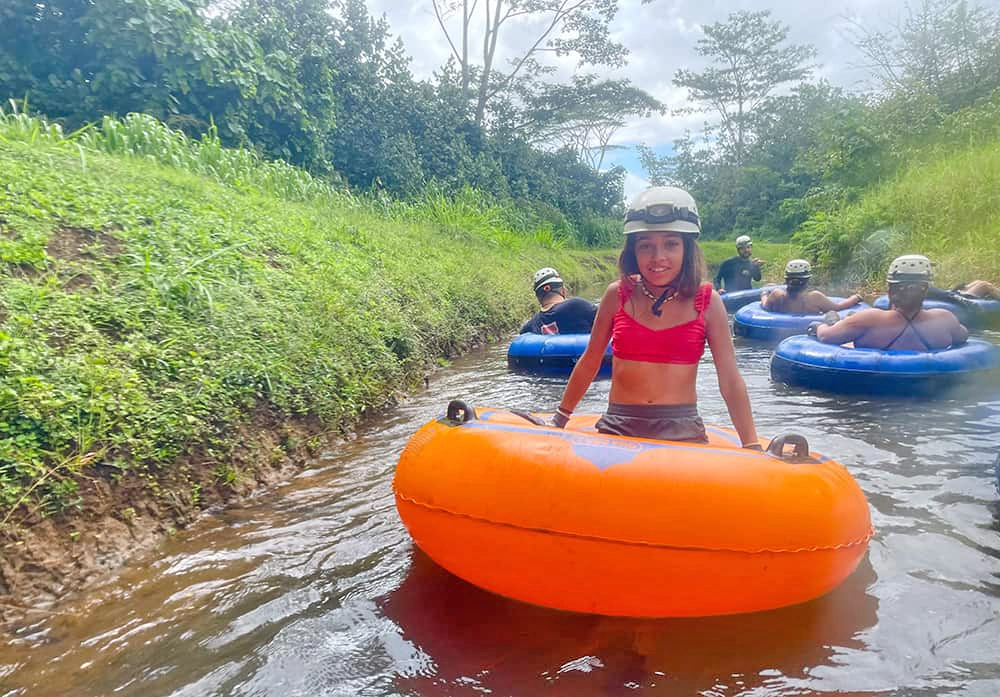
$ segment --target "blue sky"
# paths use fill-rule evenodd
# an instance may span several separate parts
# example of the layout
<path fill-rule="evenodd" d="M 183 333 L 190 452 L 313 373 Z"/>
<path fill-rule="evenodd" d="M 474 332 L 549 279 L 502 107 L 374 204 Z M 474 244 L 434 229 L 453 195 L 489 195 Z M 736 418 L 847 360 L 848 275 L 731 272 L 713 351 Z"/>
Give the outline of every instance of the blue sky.
<path fill-rule="evenodd" d="M 790 26 L 789 41 L 814 45 L 818 52 L 816 75 L 846 89 L 861 90 L 871 86 L 869 71 L 861 67 L 862 58 L 851 42 L 851 27 L 856 23 L 868 27 L 886 27 L 896 23 L 906 12 L 906 0 L 777 0 L 767 3 L 738 0 L 656 0 L 643 6 L 640 0 L 620 0 L 619 12 L 612 25 L 612 36 L 630 49 L 629 64 L 623 68 L 610 71 L 589 67 L 583 69 L 618 78 L 626 77 L 674 110 L 687 104 L 687 93 L 671 84 L 674 73 L 680 68 L 697 69 L 704 65 L 694 50 L 703 25 L 724 20 L 732 11 L 771 9 L 772 17 Z M 368 0 L 370 12 L 376 16 L 385 14 L 394 35 L 401 37 L 412 60 L 413 73 L 419 78 L 428 77 L 448 59 L 450 51 L 435 18 L 431 0 Z M 627 147 L 610 155 L 606 162 L 624 165 L 629 173 L 626 184 L 626 196 L 644 188 L 646 182 L 634 146 L 642 141 L 661 155 L 670 152 L 672 141 L 688 130 L 699 133 L 707 116 L 701 113 L 681 117 L 670 113 L 666 115 L 632 121 L 616 135 L 615 144 Z M 513 55 L 536 35 L 538 26 L 526 21 L 501 38 L 498 54 L 501 60 Z M 578 68 L 573 57 L 554 60 L 557 75 L 567 79 Z M 998 0 L 985 0 L 980 4 L 995 4 Z"/>

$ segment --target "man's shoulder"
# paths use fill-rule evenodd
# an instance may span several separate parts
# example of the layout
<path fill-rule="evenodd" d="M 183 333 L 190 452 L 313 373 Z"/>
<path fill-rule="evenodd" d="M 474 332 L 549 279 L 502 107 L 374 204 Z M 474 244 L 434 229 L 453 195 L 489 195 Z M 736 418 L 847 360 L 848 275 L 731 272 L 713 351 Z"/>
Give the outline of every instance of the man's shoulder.
<path fill-rule="evenodd" d="M 890 315 L 894 315 L 894 311 L 875 308 L 867 308 L 851 312 L 848 316 L 854 323 L 868 326 L 872 326 L 882 324 L 891 319 Z"/>
<path fill-rule="evenodd" d="M 939 321 L 946 322 L 953 322 L 958 323 L 959 321 L 956 315 L 950 310 L 943 308 L 928 308 L 921 311 L 931 318 L 935 318 Z"/>
<path fill-rule="evenodd" d="M 560 305 L 566 305 L 568 309 L 596 309 L 596 306 L 590 301 L 577 296 L 569 297 Z"/>

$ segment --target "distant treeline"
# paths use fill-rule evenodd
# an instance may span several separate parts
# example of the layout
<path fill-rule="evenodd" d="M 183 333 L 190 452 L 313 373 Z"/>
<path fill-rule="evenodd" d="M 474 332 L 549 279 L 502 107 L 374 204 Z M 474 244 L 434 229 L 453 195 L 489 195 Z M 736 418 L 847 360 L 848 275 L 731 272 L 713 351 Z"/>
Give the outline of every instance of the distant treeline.
<path fill-rule="evenodd" d="M 478 106 L 472 89 L 483 70 L 450 62 L 430 82 L 413 79 L 401 41 L 392 39 L 386 20 L 370 18 L 363 0 L 235 0 L 218 4 L 202 0 L 55 0 L 43 3 L 0 0 L 0 100 L 17 100 L 17 110 L 42 114 L 68 131 L 102 119 L 136 112 L 150 115 L 194 138 L 211 131 L 226 146 L 250 147 L 268 159 L 281 159 L 335 183 L 346 183 L 356 190 L 387 192 L 402 199 L 423 195 L 426 189 L 451 193 L 471 187 L 498 201 L 515 201 L 542 229 L 587 243 L 600 242 L 607 233 L 607 216 L 619 213 L 624 173 L 620 167 L 601 173 L 585 156 L 590 146 L 562 147 L 542 131 L 554 125 L 537 115 L 558 113 L 559 108 L 545 109 L 549 93 L 522 94 L 512 112 L 514 83 L 490 86 L 490 109 Z M 594 91 L 609 84 L 640 101 L 616 107 L 634 112 L 660 108 L 657 102 L 625 82 L 600 82 L 590 76 L 581 85 Z M 620 113 L 589 116 L 591 131 L 601 118 L 620 124 Z M 485 80 L 500 79 L 488 72 Z"/>
<path fill-rule="evenodd" d="M 643 160 L 655 181 L 677 182 L 690 188 L 700 204 L 708 236 L 748 234 L 785 241 L 793 235 L 819 261 L 843 262 L 861 231 L 845 236 L 836 219 L 870 192 L 894 180 L 907 169 L 971 147 L 982 147 L 1000 136 L 1000 12 L 961 0 L 921 0 L 907 4 L 895 22 L 882 28 L 857 24 L 852 37 L 868 70 L 869 93 L 851 93 L 821 81 L 810 81 L 816 50 L 787 43 L 788 28 L 764 12 L 736 12 L 725 22 L 705 26 L 696 50 L 710 61 L 704 72 L 676 71 L 673 83 L 688 88 L 691 109 L 709 114 L 709 127 L 675 142 L 673 156 L 661 159 L 645 148 Z"/>

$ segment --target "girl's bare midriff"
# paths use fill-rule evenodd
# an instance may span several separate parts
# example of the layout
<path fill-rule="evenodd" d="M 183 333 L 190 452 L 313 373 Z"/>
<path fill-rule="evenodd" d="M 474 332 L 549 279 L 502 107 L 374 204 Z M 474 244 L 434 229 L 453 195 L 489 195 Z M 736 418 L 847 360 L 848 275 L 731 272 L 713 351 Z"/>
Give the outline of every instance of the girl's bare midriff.
<path fill-rule="evenodd" d="M 696 388 L 697 364 L 669 364 L 617 359 L 613 361 L 611 390 L 608 398 L 612 402 L 627 404 L 692 404 L 697 402 Z"/>

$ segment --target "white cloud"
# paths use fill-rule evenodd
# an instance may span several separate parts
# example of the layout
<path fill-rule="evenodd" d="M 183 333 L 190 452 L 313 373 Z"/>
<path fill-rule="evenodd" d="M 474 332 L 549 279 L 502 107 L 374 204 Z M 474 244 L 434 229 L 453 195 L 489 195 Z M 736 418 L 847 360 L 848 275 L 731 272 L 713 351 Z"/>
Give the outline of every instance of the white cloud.
<path fill-rule="evenodd" d="M 640 0 L 621 0 L 619 12 L 612 25 L 612 38 L 626 45 L 630 52 L 628 65 L 616 71 L 585 66 L 582 70 L 601 72 L 609 77 L 626 78 L 667 105 L 667 115 L 630 122 L 616 135 L 617 144 L 645 143 L 653 147 L 667 146 L 687 130 L 699 132 L 710 114 L 675 115 L 674 110 L 687 105 L 686 91 L 674 86 L 671 79 L 679 68 L 699 69 L 706 64 L 696 52 L 697 40 L 702 36 L 701 25 L 725 20 L 730 13 L 740 10 L 761 10 L 766 6 L 759 0 L 656 0 L 643 6 Z M 789 26 L 790 42 L 814 45 L 818 51 L 816 75 L 847 89 L 860 89 L 871 83 L 865 71 L 857 67 L 862 58 L 849 39 L 852 21 L 872 27 L 888 25 L 905 12 L 906 0 L 827 0 L 821 3 L 797 0 L 770 0 L 771 16 Z M 375 17 L 385 13 L 393 35 L 401 36 L 413 60 L 412 68 L 417 78 L 427 78 L 452 54 L 434 16 L 431 0 L 413 0 L 409 4 L 393 0 L 369 0 L 369 10 Z M 523 19 L 502 37 L 498 53 L 499 65 L 506 66 L 509 59 L 534 40 L 537 23 Z M 553 62 L 561 79 L 567 79 L 577 68 L 574 58 L 566 57 Z M 469 43 L 473 53 L 481 50 L 478 37 Z"/>
<path fill-rule="evenodd" d="M 642 191 L 651 186 L 650 182 L 642 177 L 631 172 L 627 172 L 624 181 L 624 200 L 627 202 L 632 200 Z"/>

